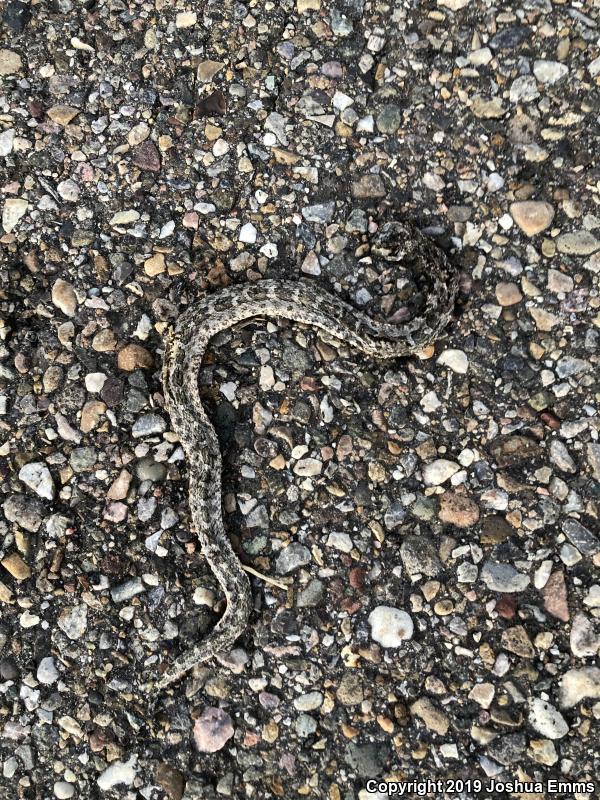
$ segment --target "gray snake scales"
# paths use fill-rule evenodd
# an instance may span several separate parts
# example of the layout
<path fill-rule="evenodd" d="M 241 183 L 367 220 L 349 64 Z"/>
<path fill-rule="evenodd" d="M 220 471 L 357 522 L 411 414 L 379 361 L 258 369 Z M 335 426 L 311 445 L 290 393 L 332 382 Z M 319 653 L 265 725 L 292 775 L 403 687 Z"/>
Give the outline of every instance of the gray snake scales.
<path fill-rule="evenodd" d="M 250 318 L 261 316 L 285 318 L 314 327 L 375 359 L 389 359 L 406 356 L 435 339 L 450 320 L 458 287 L 458 279 L 442 252 L 418 232 L 398 221 L 382 225 L 371 244 L 371 255 L 384 261 L 387 269 L 393 269 L 394 264 L 411 267 L 419 284 L 427 284 L 424 306 L 417 316 L 400 324 L 377 321 L 320 288 L 315 282 L 268 280 L 227 287 L 194 303 L 179 318 L 167 337 L 163 370 L 164 395 L 167 409 L 186 456 L 189 474 L 189 504 L 194 527 L 204 555 L 225 594 L 226 609 L 216 626 L 208 636 L 180 656 L 155 684 L 154 689 L 158 693 L 180 678 L 195 665 L 229 649 L 247 627 L 251 604 L 251 592 L 249 580 L 227 537 L 223 524 L 221 490 L 221 455 L 216 433 L 203 407 L 198 388 L 198 372 L 210 339 L 220 332 Z"/>

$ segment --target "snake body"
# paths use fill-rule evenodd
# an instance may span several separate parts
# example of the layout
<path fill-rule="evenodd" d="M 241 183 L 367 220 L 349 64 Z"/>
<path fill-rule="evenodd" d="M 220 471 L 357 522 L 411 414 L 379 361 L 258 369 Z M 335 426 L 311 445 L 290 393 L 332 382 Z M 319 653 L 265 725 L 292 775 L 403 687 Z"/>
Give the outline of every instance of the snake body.
<path fill-rule="evenodd" d="M 229 650 L 247 626 L 251 605 L 251 586 L 225 532 L 222 513 L 221 480 L 222 461 L 217 436 L 202 404 L 198 388 L 198 372 L 209 341 L 217 334 L 245 320 L 259 316 L 279 317 L 312 326 L 375 359 L 389 359 L 406 356 L 435 339 L 450 319 L 458 287 L 457 277 L 442 252 L 417 231 L 395 221 L 382 226 L 371 246 L 371 254 L 391 263 L 385 267 L 410 264 L 420 283 L 428 284 L 424 307 L 418 316 L 402 324 L 379 322 L 326 291 L 312 281 L 263 280 L 253 283 L 227 287 L 194 303 L 179 318 L 167 337 L 163 368 L 164 402 L 187 459 L 189 478 L 189 501 L 192 520 L 204 556 L 222 588 L 226 599 L 226 610 L 208 636 L 180 656 L 155 684 L 157 693 L 185 675 L 193 666 Z"/>

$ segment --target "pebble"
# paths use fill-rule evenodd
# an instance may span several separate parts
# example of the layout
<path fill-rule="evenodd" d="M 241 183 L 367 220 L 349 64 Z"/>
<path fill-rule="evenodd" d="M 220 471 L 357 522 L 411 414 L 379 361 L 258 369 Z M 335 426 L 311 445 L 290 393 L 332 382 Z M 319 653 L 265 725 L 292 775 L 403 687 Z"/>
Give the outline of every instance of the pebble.
<path fill-rule="evenodd" d="M 395 134 L 401 126 L 402 122 L 402 108 L 394 104 L 390 104 L 385 106 L 376 118 L 376 124 L 380 133 L 389 134 Z"/>
<path fill-rule="evenodd" d="M 438 364 L 449 367 L 454 372 L 458 374 L 467 374 L 469 363 L 468 357 L 464 351 L 456 349 L 447 349 L 441 354 L 437 360 Z"/>
<path fill-rule="evenodd" d="M 81 604 L 63 610 L 58 617 L 57 624 L 68 637 L 73 640 L 79 640 L 87 630 L 87 605 Z"/>
<path fill-rule="evenodd" d="M 129 209 L 114 213 L 110 221 L 110 225 L 115 226 L 131 224 L 139 220 L 140 216 L 139 212 L 133 209 Z"/>
<path fill-rule="evenodd" d="M 422 468 L 423 480 L 427 486 L 437 486 L 442 484 L 449 479 L 460 470 L 460 465 L 452 461 L 445 459 L 437 459 Z"/>
<path fill-rule="evenodd" d="M 21 494 L 10 496 L 3 504 L 4 515 L 9 522 L 17 523 L 22 528 L 32 533 L 36 533 L 40 527 L 42 520 L 42 507 L 36 499 Z"/>
<path fill-rule="evenodd" d="M 57 681 L 59 677 L 59 673 L 56 667 L 53 657 L 44 657 L 39 663 L 36 675 L 37 680 L 44 685 L 51 685 Z"/>
<path fill-rule="evenodd" d="M 404 641 L 412 638 L 414 630 L 413 622 L 409 614 L 398 608 L 387 606 L 377 606 L 370 614 L 368 620 L 371 630 L 371 637 L 385 648 L 396 648 L 401 646 Z"/>
<path fill-rule="evenodd" d="M 495 293 L 499 304 L 504 307 L 508 307 L 519 303 L 523 298 L 523 296 L 517 285 L 513 283 L 503 282 L 496 285 Z"/>
<path fill-rule="evenodd" d="M 119 351 L 117 357 L 117 364 L 119 369 L 126 371 L 131 372 L 137 369 L 152 369 L 154 365 L 154 359 L 148 350 L 140 345 L 134 344 L 128 344 Z"/>
<path fill-rule="evenodd" d="M 306 206 L 302 208 L 302 215 L 307 222 L 326 224 L 332 219 L 335 209 L 335 204 L 334 200 L 329 202 Z"/>
<path fill-rule="evenodd" d="M 562 530 L 577 549 L 586 556 L 593 556 L 600 551 L 600 539 L 593 533 L 574 518 L 567 518 L 562 525 Z"/>
<path fill-rule="evenodd" d="M 579 658 L 595 657 L 598 653 L 600 649 L 600 634 L 596 631 L 592 619 L 586 614 L 582 612 L 578 612 L 575 616 L 571 627 L 570 638 L 570 647 L 573 654 Z"/>
<path fill-rule="evenodd" d="M 196 747 L 200 752 L 207 753 L 213 753 L 221 750 L 234 734 L 234 729 L 231 717 L 226 712 L 219 708 L 213 707 L 207 707 L 196 720 L 194 725 L 193 734 Z"/>
<path fill-rule="evenodd" d="M 584 699 L 600 700 L 600 668 L 595 666 L 588 666 L 583 668 L 567 670 L 562 676 L 559 682 L 559 703 L 562 708 L 570 708 L 577 704 Z"/>
<path fill-rule="evenodd" d="M 115 787 L 121 785 L 130 786 L 134 783 L 138 770 L 136 764 L 137 760 L 135 756 L 131 756 L 126 762 L 118 761 L 113 761 L 100 775 L 97 780 L 98 787 L 104 792 L 109 791 Z"/>
<path fill-rule="evenodd" d="M 404 540 L 400 548 L 400 556 L 408 575 L 426 574 L 429 578 L 437 575 L 443 570 L 443 566 L 440 560 L 434 544 L 430 539 L 423 536 L 413 535 L 409 535 Z"/>
<path fill-rule="evenodd" d="M 72 784 L 65 781 L 58 781 L 54 783 L 54 793 L 55 797 L 59 800 L 68 800 L 75 796 L 75 788 Z"/>
<path fill-rule="evenodd" d="M 554 208 L 550 203 L 542 201 L 519 201 L 511 204 L 510 209 L 511 215 L 518 226 L 527 236 L 532 237 L 545 230 L 550 226 L 554 218 L 555 212 Z"/>
<path fill-rule="evenodd" d="M 530 725 L 541 735 L 547 739 L 554 740 L 563 738 L 569 731 L 569 726 L 564 718 L 557 709 L 548 702 L 540 698 L 535 697 L 528 700 L 528 720 Z"/>
<path fill-rule="evenodd" d="M 28 579 L 31 575 L 31 571 L 29 567 L 18 554 L 13 553 L 4 557 L 0 563 L 16 580 L 20 581 Z"/>
<path fill-rule="evenodd" d="M 551 615 L 565 622 L 569 621 L 569 610 L 568 605 L 567 592 L 564 575 L 560 569 L 551 574 L 542 592 L 544 599 L 544 607 Z"/>
<path fill-rule="evenodd" d="M 73 286 L 62 279 L 58 279 L 53 283 L 52 294 L 52 303 L 63 312 L 66 316 L 70 317 L 74 316 L 77 310 L 77 298 Z"/>
<path fill-rule="evenodd" d="M 20 73 L 22 68 L 22 60 L 18 53 L 10 50 L 2 48 L 0 51 L 0 76 L 13 75 Z"/>
<path fill-rule="evenodd" d="M 513 565 L 486 561 L 481 569 L 480 576 L 490 590 L 503 593 L 522 592 L 529 586 L 530 580 L 528 576 L 516 570 Z"/>
<path fill-rule="evenodd" d="M 559 252 L 568 255 L 576 255 L 587 256 L 596 252 L 600 247 L 600 241 L 589 231 L 582 230 L 577 232 L 561 234 L 556 241 L 556 245 Z"/>
<path fill-rule="evenodd" d="M 533 72 L 536 79 L 541 83 L 551 85 L 555 84 L 567 75 L 569 71 L 567 65 L 561 63 L 556 61 L 542 60 L 535 60 L 533 66 Z"/>
<path fill-rule="evenodd" d="M 449 720 L 446 714 L 434 705 L 434 704 L 428 697 L 421 697 L 412 704 L 410 708 L 413 715 L 421 719 L 427 728 L 441 736 L 445 736 L 449 728 Z"/>
<path fill-rule="evenodd" d="M 311 562 L 311 554 L 309 549 L 303 545 L 298 543 L 292 543 L 281 551 L 276 560 L 276 570 L 278 574 L 285 575 L 295 571 L 301 567 Z"/>
<path fill-rule="evenodd" d="M 20 469 L 19 474 L 19 479 L 29 488 L 41 497 L 50 500 L 54 499 L 55 491 L 55 486 L 50 472 L 47 466 L 42 462 L 29 462 Z"/>
<path fill-rule="evenodd" d="M 182 29 L 195 26 L 197 21 L 197 16 L 196 12 L 186 11 L 188 12 L 177 12 L 175 21 L 177 29 Z"/>
<path fill-rule="evenodd" d="M 54 122 L 59 125 L 65 127 L 81 112 L 78 108 L 62 104 L 57 104 L 49 108 L 47 112 L 48 117 Z"/>
<path fill-rule="evenodd" d="M 438 516 L 441 521 L 455 526 L 461 528 L 468 528 L 474 525 L 478 522 L 480 515 L 479 509 L 476 503 L 470 498 L 465 495 L 451 492 L 447 492 L 440 496 L 440 510 Z"/>
<path fill-rule="evenodd" d="M 164 432 L 167 426 L 165 420 L 161 417 L 155 414 L 145 414 L 138 418 L 132 427 L 132 435 L 134 438 L 138 438 L 160 434 Z"/>
<path fill-rule="evenodd" d="M 146 588 L 140 578 L 132 578 L 132 579 L 111 588 L 110 592 L 113 602 L 118 603 L 125 602 L 142 593 L 145 592 Z"/>
<path fill-rule="evenodd" d="M 28 210 L 29 204 L 24 198 L 7 198 L 4 203 L 2 215 L 2 225 L 6 233 L 11 233 Z"/>

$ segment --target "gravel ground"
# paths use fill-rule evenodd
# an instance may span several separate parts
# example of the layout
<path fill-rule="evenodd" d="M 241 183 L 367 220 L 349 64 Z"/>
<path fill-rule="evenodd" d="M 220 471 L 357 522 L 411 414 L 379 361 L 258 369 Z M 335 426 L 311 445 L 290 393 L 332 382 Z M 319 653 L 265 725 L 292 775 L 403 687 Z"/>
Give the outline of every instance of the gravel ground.
<path fill-rule="evenodd" d="M 293 797 L 364 800 L 368 779 L 591 780 L 600 773 L 600 439 L 598 364 L 600 349 L 600 175 L 599 154 L 600 15 L 593 1 L 338 0 L 218 2 L 7 0 L 0 12 L 0 204 L 2 211 L 0 309 L 0 793 L 3 800 L 69 798 L 134 800 Z M 264 319 L 217 337 L 200 373 L 201 390 L 224 447 L 225 522 L 243 562 L 290 585 L 286 591 L 253 578 L 255 606 L 250 628 L 231 654 L 196 670 L 150 709 L 142 687 L 216 623 L 224 601 L 190 531 L 185 459 L 164 410 L 160 376 L 164 331 L 190 301 L 229 283 L 277 277 L 316 281 L 371 313 L 390 313 L 389 280 L 368 250 L 372 234 L 390 217 L 410 221 L 445 250 L 461 274 L 462 295 L 445 338 L 403 362 L 373 363 L 301 326 Z M 407 270 L 392 288 L 392 301 L 418 305 L 418 294 Z M 586 790 L 562 796 L 597 797 Z"/>

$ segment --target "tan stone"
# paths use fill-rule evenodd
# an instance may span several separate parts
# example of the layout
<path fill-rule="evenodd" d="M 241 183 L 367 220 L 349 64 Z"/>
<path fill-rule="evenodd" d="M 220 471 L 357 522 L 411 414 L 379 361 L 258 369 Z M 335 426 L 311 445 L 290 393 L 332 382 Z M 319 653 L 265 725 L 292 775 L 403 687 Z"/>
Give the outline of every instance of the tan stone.
<path fill-rule="evenodd" d="M 129 132 L 127 138 L 130 146 L 137 146 L 147 139 L 150 133 L 150 129 L 146 122 L 141 122 L 134 126 Z"/>
<path fill-rule="evenodd" d="M 125 469 L 122 469 L 118 477 L 112 483 L 107 493 L 107 498 L 111 500 L 122 500 L 126 498 L 128 493 L 130 484 L 133 476 Z"/>
<path fill-rule="evenodd" d="M 510 208 L 510 212 L 515 222 L 519 227 L 527 236 L 532 237 L 548 228 L 552 222 L 555 212 L 553 206 L 547 202 L 539 201 L 520 201 L 511 204 Z"/>
<path fill-rule="evenodd" d="M 452 492 L 447 492 L 440 497 L 440 504 L 439 519 L 443 522 L 455 525 L 460 528 L 467 528 L 477 523 L 480 515 L 479 509 L 475 501 L 465 495 Z"/>
<path fill-rule="evenodd" d="M 310 10 L 320 10 L 321 6 L 321 0 L 297 0 L 297 10 L 300 14 Z"/>
<path fill-rule="evenodd" d="M 118 368 L 125 371 L 133 371 L 137 369 L 151 369 L 155 363 L 150 352 L 140 345 L 134 344 L 128 344 L 119 351 L 117 358 Z"/>
<path fill-rule="evenodd" d="M 7 49 L 0 49 L 0 76 L 7 75 L 16 74 L 20 72 L 22 68 L 22 62 L 18 53 Z"/>
<path fill-rule="evenodd" d="M 20 220 L 28 210 L 28 202 L 22 198 L 9 198 L 5 201 L 2 213 L 2 226 L 6 233 L 10 233 L 17 225 Z"/>
<path fill-rule="evenodd" d="M 148 276 L 153 277 L 166 271 L 164 254 L 160 253 L 156 253 L 144 262 L 144 271 Z"/>
<path fill-rule="evenodd" d="M 12 553 L 4 558 L 0 563 L 16 580 L 20 581 L 28 579 L 31 575 L 31 571 L 29 567 L 17 553 Z"/>
<path fill-rule="evenodd" d="M 97 352 L 111 352 L 115 350 L 116 346 L 116 338 L 114 332 L 110 329 L 103 329 L 94 336 L 92 342 L 92 348 Z"/>
<path fill-rule="evenodd" d="M 70 317 L 74 315 L 77 309 L 77 298 L 73 286 L 62 279 L 57 279 L 54 284 L 52 290 L 52 303 L 66 315 Z"/>
<path fill-rule="evenodd" d="M 64 126 L 68 125 L 79 113 L 79 109 L 67 105 L 57 104 L 48 109 L 47 114 L 49 118 L 57 124 Z"/>
<path fill-rule="evenodd" d="M 536 324 L 537 329 L 541 331 L 549 331 L 558 324 L 560 320 L 555 314 L 540 308 L 530 308 L 529 312 Z"/>
<path fill-rule="evenodd" d="M 81 415 L 80 428 L 83 433 L 87 433 L 95 429 L 98 425 L 101 417 L 105 412 L 107 407 L 104 402 L 97 400 L 91 400 L 84 404 Z"/>
<path fill-rule="evenodd" d="M 220 62 L 212 60 L 207 60 L 199 63 L 197 70 L 197 80 L 203 82 L 210 82 L 213 78 L 224 66 L 224 62 Z"/>
<path fill-rule="evenodd" d="M 495 291 L 496 297 L 500 305 L 504 307 L 511 306 L 519 303 L 523 298 L 523 297 L 519 288 L 515 283 L 501 282 L 497 284 Z"/>
<path fill-rule="evenodd" d="M 503 631 L 501 638 L 501 643 L 504 649 L 514 653 L 519 656 L 525 658 L 533 658 L 535 654 L 534 648 L 525 629 L 522 625 L 517 625 Z"/>
<path fill-rule="evenodd" d="M 428 729 L 443 736 L 447 733 L 449 726 L 449 721 L 447 716 L 439 709 L 434 705 L 432 701 L 425 697 L 421 697 L 410 706 L 413 715 L 421 719 Z"/>

